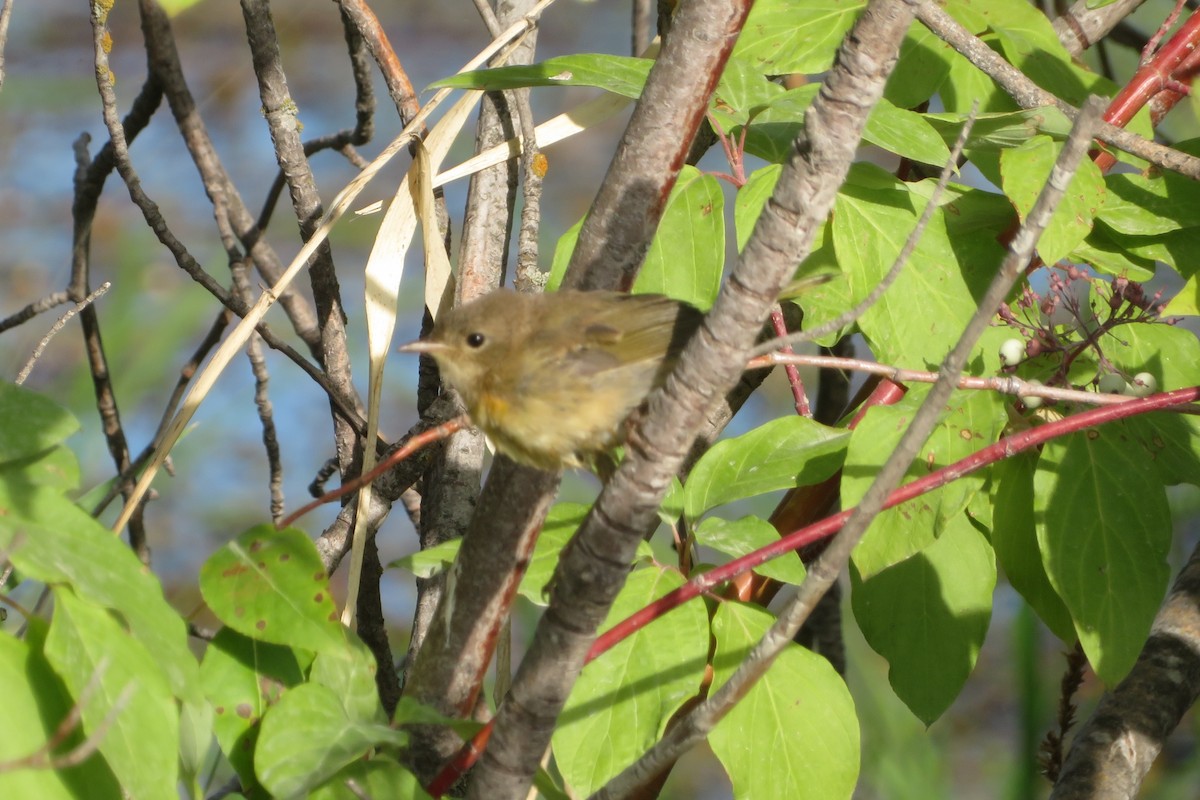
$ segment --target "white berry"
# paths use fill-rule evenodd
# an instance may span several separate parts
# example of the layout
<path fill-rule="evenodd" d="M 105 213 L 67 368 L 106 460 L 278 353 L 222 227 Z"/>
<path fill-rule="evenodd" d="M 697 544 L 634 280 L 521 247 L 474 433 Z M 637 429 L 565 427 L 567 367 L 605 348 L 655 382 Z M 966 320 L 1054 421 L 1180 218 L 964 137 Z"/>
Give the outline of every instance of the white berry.
<path fill-rule="evenodd" d="M 1008 367 L 1014 366 L 1022 361 L 1025 355 L 1025 344 L 1023 340 L 1016 338 L 1011 338 L 1004 341 L 1001 345 L 999 351 L 999 357 L 1002 365 Z"/>
<path fill-rule="evenodd" d="M 1044 400 L 1041 396 L 1035 395 L 1019 395 L 1020 399 L 1027 409 L 1033 410 L 1042 406 Z M 1036 379 L 1032 379 L 1026 382 L 1031 387 L 1039 387 L 1043 385 L 1042 382 Z"/>
<path fill-rule="evenodd" d="M 1139 397 L 1145 397 L 1156 392 L 1158 387 L 1156 378 L 1151 374 L 1147 372 L 1142 372 L 1135 375 L 1129 387 L 1129 393 L 1134 396 Z"/>
<path fill-rule="evenodd" d="M 1098 388 L 1099 392 L 1107 394 L 1126 394 L 1127 383 L 1121 375 L 1114 373 L 1108 373 L 1100 377 L 1098 384 Z"/>

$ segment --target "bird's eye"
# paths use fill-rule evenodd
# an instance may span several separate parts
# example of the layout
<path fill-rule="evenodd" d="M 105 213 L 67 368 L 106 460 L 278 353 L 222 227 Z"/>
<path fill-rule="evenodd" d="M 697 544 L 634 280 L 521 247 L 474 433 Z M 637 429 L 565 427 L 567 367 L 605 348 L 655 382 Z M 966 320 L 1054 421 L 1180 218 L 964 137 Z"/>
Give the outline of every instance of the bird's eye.
<path fill-rule="evenodd" d="M 476 332 L 472 332 L 467 335 L 465 341 L 469 347 L 476 349 L 482 346 L 485 342 L 486 338 L 482 333 Z"/>

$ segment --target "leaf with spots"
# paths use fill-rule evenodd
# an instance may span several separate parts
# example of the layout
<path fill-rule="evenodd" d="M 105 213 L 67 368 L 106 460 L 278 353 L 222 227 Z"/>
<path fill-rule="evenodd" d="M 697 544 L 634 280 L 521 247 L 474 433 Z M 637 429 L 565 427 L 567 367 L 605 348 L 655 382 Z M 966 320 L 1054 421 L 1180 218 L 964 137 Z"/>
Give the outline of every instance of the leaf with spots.
<path fill-rule="evenodd" d="M 200 672 L 204 692 L 214 711 L 213 731 L 222 750 L 241 779 L 243 788 L 251 792 L 257 785 L 254 769 L 254 753 L 260 722 L 270 705 L 274 703 L 291 687 L 301 684 L 311 656 L 283 646 L 268 644 L 249 638 L 227 627 L 220 630 L 206 649 Z"/>
<path fill-rule="evenodd" d="M 949 520 L 959 515 L 984 484 L 984 475 L 969 475 L 882 513 L 874 520 L 854 552 L 854 564 L 864 579 L 906 559 L 933 543 Z M 908 470 L 906 483 L 963 458 L 997 441 L 1006 419 L 1003 403 L 992 393 L 963 391 L 953 394 L 936 427 Z M 853 432 L 843 471 L 842 491 L 843 503 L 847 508 L 860 502 L 885 460 L 891 455 L 921 402 L 928 393 L 928 387 L 913 387 L 902 401 L 892 406 L 872 408 Z"/>
<path fill-rule="evenodd" d="M 313 544 L 303 532 L 295 529 L 278 530 L 266 525 L 249 529 L 213 555 L 200 572 L 200 589 L 207 604 L 221 621 L 238 632 L 260 641 L 297 647 L 316 652 L 330 649 L 339 650 L 346 648 L 345 630 L 340 623 L 325 571 Z"/>

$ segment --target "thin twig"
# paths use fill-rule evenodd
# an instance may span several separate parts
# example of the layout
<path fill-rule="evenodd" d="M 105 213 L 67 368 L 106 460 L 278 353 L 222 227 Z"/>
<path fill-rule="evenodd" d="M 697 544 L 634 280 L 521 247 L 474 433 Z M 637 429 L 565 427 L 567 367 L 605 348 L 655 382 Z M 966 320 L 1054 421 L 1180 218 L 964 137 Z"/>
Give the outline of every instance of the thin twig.
<path fill-rule="evenodd" d="M 7 41 L 8 30 L 12 7 L 16 0 L 5 0 L 0 7 L 0 89 L 3 88 L 5 76 L 5 63 L 4 54 Z"/>
<path fill-rule="evenodd" d="M 111 282 L 106 281 L 89 294 L 72 308 L 60 317 L 50 330 L 40 341 L 15 380 L 16 385 L 22 385 L 28 377 L 37 361 L 43 354 L 50 341 L 58 332 L 62 330 L 71 319 L 84 308 L 106 293 L 111 287 Z"/>
<path fill-rule="evenodd" d="M 69 293 L 64 291 L 57 291 L 29 304 L 21 310 L 0 321 L 0 333 L 17 326 L 50 309 L 71 301 Z"/>
<path fill-rule="evenodd" d="M 1018 397 L 1039 397 L 1058 401 L 1082 403 L 1093 405 L 1109 405 L 1127 402 L 1135 398 L 1128 395 L 1112 394 L 1048 386 L 1024 380 L 1014 375 L 986 377 L 962 376 L 957 383 L 955 388 L 969 390 L 987 390 Z M 817 355 L 774 353 L 752 359 L 747 365 L 748 369 L 767 367 L 778 364 L 786 364 L 861 372 L 883 376 L 897 383 L 935 383 L 939 373 L 908 369 L 859 359 Z"/>

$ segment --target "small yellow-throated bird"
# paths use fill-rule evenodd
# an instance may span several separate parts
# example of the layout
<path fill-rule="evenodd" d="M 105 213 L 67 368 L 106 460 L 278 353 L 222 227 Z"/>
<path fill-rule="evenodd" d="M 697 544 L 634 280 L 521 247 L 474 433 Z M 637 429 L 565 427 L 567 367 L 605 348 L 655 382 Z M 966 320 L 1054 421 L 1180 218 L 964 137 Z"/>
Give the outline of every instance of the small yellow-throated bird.
<path fill-rule="evenodd" d="M 699 325 L 704 314 L 690 305 L 659 295 L 632 295 L 603 291 L 565 291 L 543 294 L 525 294 L 501 289 L 442 315 L 426 338 L 400 347 L 402 351 L 427 353 L 436 359 L 443 381 L 460 393 L 473 423 L 491 439 L 498 450 L 518 462 L 548 470 L 583 466 L 605 455 L 624 439 L 626 418 L 670 373 L 683 347 Z"/>

